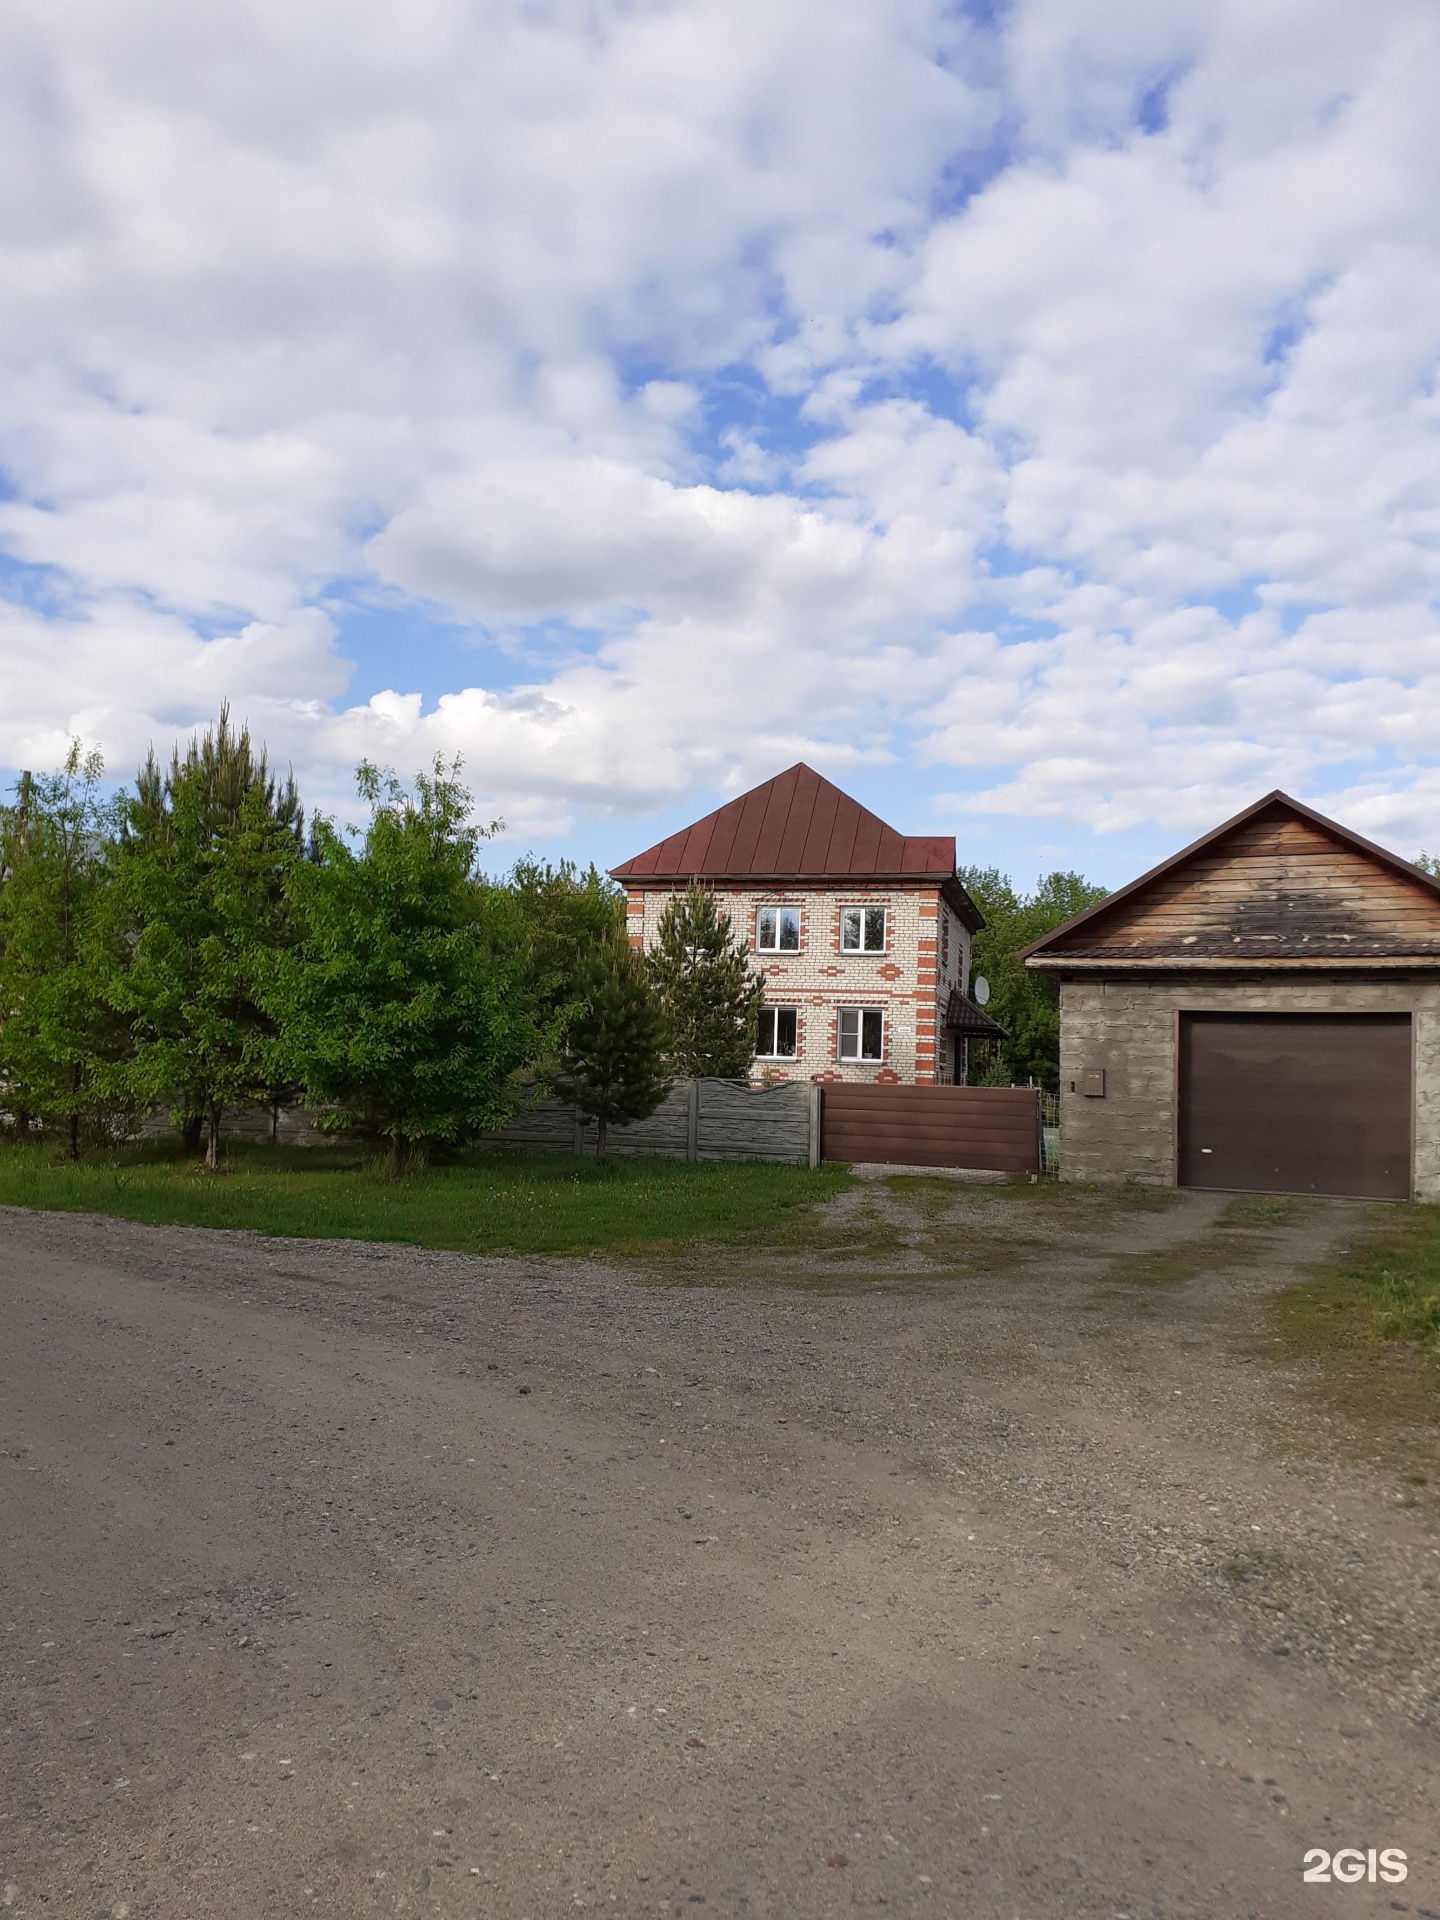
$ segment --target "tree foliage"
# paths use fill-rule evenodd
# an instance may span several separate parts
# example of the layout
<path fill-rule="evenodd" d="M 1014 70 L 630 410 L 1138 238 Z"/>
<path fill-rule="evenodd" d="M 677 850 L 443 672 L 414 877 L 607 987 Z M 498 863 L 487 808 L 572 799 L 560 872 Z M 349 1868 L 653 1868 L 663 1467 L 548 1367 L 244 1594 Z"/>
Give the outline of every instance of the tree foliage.
<path fill-rule="evenodd" d="M 299 945 L 282 959 L 269 1005 L 285 1031 L 286 1059 L 312 1102 L 333 1109 L 333 1118 L 386 1140 L 395 1169 L 429 1146 L 461 1142 L 472 1133 L 500 1125 L 519 1104 L 517 1077 L 553 1041 L 553 1021 L 528 985 L 536 963 L 516 939 L 513 918 L 474 872 L 478 844 L 490 831 L 471 821 L 471 797 L 459 780 L 459 764 L 438 761 L 408 789 L 392 773 L 362 764 L 356 782 L 371 815 L 358 849 L 326 818 L 315 821 L 312 861 L 295 869 L 291 888 L 300 927 Z"/>
<path fill-rule="evenodd" d="M 497 892 L 497 900 L 508 913 L 524 964 L 526 985 L 541 1010 L 562 1031 L 581 1007 L 583 980 L 593 955 L 603 941 L 624 931 L 624 893 L 592 864 L 583 874 L 573 863 L 563 861 L 557 865 L 526 859 L 517 863 Z"/>
<path fill-rule="evenodd" d="M 129 1020 L 133 1051 L 127 1077 L 138 1104 L 168 1104 L 179 1121 L 205 1127 L 207 1165 L 217 1165 L 221 1118 L 227 1109 L 268 1098 L 280 1069 L 276 1025 L 265 1003 L 289 935 L 289 882 L 301 855 L 303 818 L 293 780 L 277 782 L 243 726 L 237 733 L 224 706 L 217 725 L 174 756 L 164 775 L 152 751 L 126 808 L 116 862 L 120 904 L 128 925 L 128 961 L 115 978 L 111 998 Z"/>
<path fill-rule="evenodd" d="M 568 1029 L 565 1058 L 566 1089 L 578 1110 L 597 1121 L 597 1158 L 603 1160 L 608 1126 L 647 1118 L 664 1101 L 672 1083 L 666 1065 L 671 1036 L 660 999 L 651 983 L 643 957 L 631 948 L 622 927 L 609 934 L 595 949 L 582 976 L 583 1007 Z"/>
<path fill-rule="evenodd" d="M 734 936 L 730 916 L 721 909 L 714 893 L 693 880 L 684 895 L 671 899 L 662 914 L 655 943 L 646 955 L 649 978 L 663 1005 L 669 1029 L 669 1062 L 676 1075 L 744 1079 L 754 1056 L 758 1014 L 763 999 L 764 977 L 752 968 L 746 946 Z"/>
<path fill-rule="evenodd" d="M 1017 893 L 1009 878 L 996 869 L 962 868 L 959 877 L 985 917 L 986 927 L 972 939 L 972 976 L 983 975 L 990 983 L 992 997 L 986 1010 L 1007 1032 L 991 1060 L 971 1076 L 977 1083 L 1022 1084 L 1032 1079 L 1051 1092 L 1059 1090 L 1059 1016 L 1057 988 L 1049 976 L 1028 971 L 1018 957 L 1024 948 L 1075 914 L 1105 898 L 1107 890 L 1073 872 L 1057 871 L 1043 877 L 1032 894 Z"/>
<path fill-rule="evenodd" d="M 32 1116 L 63 1131 L 69 1158 L 77 1158 L 82 1125 L 99 1122 L 123 1102 L 120 1067 L 125 1051 L 125 1029 L 106 993 L 119 961 L 110 896 L 113 875 L 109 856 L 116 829 L 116 808 L 101 797 L 102 760 L 98 752 L 85 753 L 77 740 L 58 773 L 21 776 L 14 805 L 0 812 L 0 1080 L 5 1104 L 26 1128 Z"/>

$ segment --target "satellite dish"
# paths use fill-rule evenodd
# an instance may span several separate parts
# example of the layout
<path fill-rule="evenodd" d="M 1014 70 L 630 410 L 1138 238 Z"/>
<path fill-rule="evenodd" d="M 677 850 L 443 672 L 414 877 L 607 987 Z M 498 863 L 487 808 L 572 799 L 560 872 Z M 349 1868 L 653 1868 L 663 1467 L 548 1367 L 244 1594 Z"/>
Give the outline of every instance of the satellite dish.
<path fill-rule="evenodd" d="M 990 984 L 984 976 L 976 976 L 972 983 L 972 996 L 976 1004 L 982 1008 L 988 1003 L 991 993 Z"/>

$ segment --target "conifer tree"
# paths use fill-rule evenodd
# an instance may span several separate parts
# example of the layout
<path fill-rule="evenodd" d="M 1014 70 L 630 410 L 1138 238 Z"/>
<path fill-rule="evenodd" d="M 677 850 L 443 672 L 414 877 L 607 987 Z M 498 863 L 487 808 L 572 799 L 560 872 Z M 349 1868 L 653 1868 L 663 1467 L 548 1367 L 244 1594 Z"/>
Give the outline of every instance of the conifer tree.
<path fill-rule="evenodd" d="M 31 1114 L 62 1129 L 68 1158 L 78 1159 L 82 1123 L 105 1116 L 115 1108 L 126 1034 L 104 991 L 114 967 L 114 921 L 110 911 L 113 842 L 118 823 L 115 807 L 100 797 L 103 763 L 98 752 L 85 753 L 74 741 L 59 773 L 21 776 L 14 805 L 0 813 L 0 1082 L 5 1103 L 26 1128 Z"/>
<path fill-rule="evenodd" d="M 597 1161 L 603 1161 L 608 1127 L 649 1117 L 666 1097 L 672 1084 L 666 1064 L 670 1035 L 662 1004 L 650 981 L 641 955 L 631 949 L 624 931 L 617 928 L 597 945 L 583 977 L 584 1009 L 572 1023 L 566 1042 L 565 1069 L 568 1093 L 579 1111 L 597 1121 Z"/>
<path fill-rule="evenodd" d="M 114 984 L 113 999 L 129 1018 L 134 1048 L 129 1077 L 137 1100 L 168 1103 L 187 1136 L 204 1128 L 207 1166 L 217 1166 L 221 1119 L 228 1108 L 269 1099 L 279 1071 L 276 1025 L 265 1004 L 276 966 L 290 938 L 288 879 L 302 856 L 303 817 L 292 777 L 281 783 L 268 771 L 266 754 L 254 752 L 247 727 L 233 729 L 226 705 L 215 728 L 191 742 L 183 759 L 177 748 L 163 777 L 152 750 L 131 797 L 117 864 L 124 907 L 130 922 L 130 957 Z"/>
<path fill-rule="evenodd" d="M 670 1032 L 669 1059 L 674 1072 L 683 1076 L 746 1077 L 755 1052 L 757 1023 L 764 992 L 763 976 L 752 969 L 745 945 L 734 937 L 730 916 L 722 911 L 713 892 L 693 880 L 684 895 L 671 899 L 661 918 L 655 943 L 647 955 L 648 975 L 664 1006 Z"/>

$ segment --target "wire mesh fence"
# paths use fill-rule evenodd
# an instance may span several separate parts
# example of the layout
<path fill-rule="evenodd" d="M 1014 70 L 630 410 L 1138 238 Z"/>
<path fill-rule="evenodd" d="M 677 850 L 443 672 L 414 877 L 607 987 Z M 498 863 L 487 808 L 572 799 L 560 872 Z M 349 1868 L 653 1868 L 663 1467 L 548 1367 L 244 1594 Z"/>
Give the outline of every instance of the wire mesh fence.
<path fill-rule="evenodd" d="M 1059 1095 L 1042 1089 L 1040 1093 L 1041 1137 L 1041 1163 L 1040 1172 L 1042 1178 L 1058 1178 L 1060 1147 L 1059 1116 Z"/>

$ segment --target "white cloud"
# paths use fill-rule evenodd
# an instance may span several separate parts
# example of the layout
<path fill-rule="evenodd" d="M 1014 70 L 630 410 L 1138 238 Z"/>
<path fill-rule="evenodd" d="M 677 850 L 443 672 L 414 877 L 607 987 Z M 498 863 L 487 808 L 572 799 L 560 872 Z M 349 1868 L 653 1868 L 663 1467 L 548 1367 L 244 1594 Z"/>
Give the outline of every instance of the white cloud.
<path fill-rule="evenodd" d="M 890 758 L 979 824 L 987 811 L 1111 827 L 1199 828 L 1260 788 L 1286 783 L 1421 838 L 1436 797 L 1440 479 L 1440 166 L 1430 125 L 1440 76 L 1440 20 L 1429 0 L 1020 0 L 988 31 L 935 0 L 683 0 L 273 5 L 244 0 L 216 15 L 170 1 L 27 0 L 0 25 L 1 549 L 24 567 L 0 639 L 0 758 L 53 760 L 72 729 L 102 740 L 118 768 L 229 696 L 331 805 L 362 753 L 407 764 L 461 750 L 485 803 L 533 833 L 759 778 L 802 753 L 834 770 Z M 346 601 L 365 594 L 413 610 L 409 634 L 346 668 Z M 435 619 L 504 638 L 508 668 L 439 636 Z"/>

